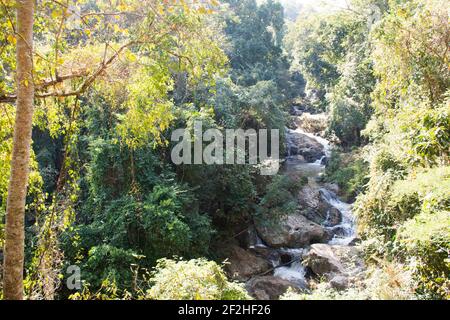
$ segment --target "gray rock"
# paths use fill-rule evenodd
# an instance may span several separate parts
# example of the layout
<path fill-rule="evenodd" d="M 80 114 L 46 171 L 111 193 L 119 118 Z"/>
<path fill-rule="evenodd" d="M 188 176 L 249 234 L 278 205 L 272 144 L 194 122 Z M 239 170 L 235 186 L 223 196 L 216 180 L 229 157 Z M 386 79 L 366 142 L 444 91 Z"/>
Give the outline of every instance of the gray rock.
<path fill-rule="evenodd" d="M 271 223 L 264 221 L 255 221 L 255 225 L 259 235 L 268 246 L 275 248 L 287 247 L 290 248 L 299 248 L 304 247 L 312 243 L 326 242 L 329 238 L 329 235 L 325 228 L 314 222 L 299 214 L 293 214 L 295 215 L 290 215 L 280 218 L 277 222 Z"/>
<path fill-rule="evenodd" d="M 342 214 L 341 213 L 337 208 L 333 207 L 332 207 L 328 210 L 327 214 L 327 218 L 324 224 L 329 227 L 333 227 L 337 225 L 341 222 L 342 218 Z"/>
<path fill-rule="evenodd" d="M 295 289 L 297 285 L 289 281 L 278 277 L 272 276 L 262 276 L 260 277 L 254 277 L 247 282 L 245 286 L 247 290 L 251 296 L 258 300 L 275 300 L 285 293 L 289 288 Z"/>
<path fill-rule="evenodd" d="M 352 239 L 349 243 L 348 245 L 351 246 L 355 246 L 361 243 L 362 240 L 361 239 L 356 237 L 357 238 Z"/>
<path fill-rule="evenodd" d="M 337 275 L 332 278 L 329 283 L 330 283 L 331 287 L 337 290 L 344 290 L 348 288 L 349 282 L 348 278 L 344 276 L 340 275 Z"/>
<path fill-rule="evenodd" d="M 323 145 L 316 140 L 305 135 L 301 133 L 293 131 L 289 131 L 287 138 L 289 142 L 288 145 L 288 155 L 292 156 L 293 155 L 301 155 L 309 162 L 313 162 L 318 159 L 325 155 L 324 149 Z"/>
<path fill-rule="evenodd" d="M 330 280 L 337 276 L 354 277 L 360 274 L 364 271 L 364 263 L 362 251 L 357 247 L 336 245 L 320 244 L 313 244 L 308 252 L 303 257 L 303 264 L 311 269 L 314 274 L 320 277 L 324 276 Z"/>
<path fill-rule="evenodd" d="M 276 250 L 268 247 L 258 246 L 254 246 L 249 248 L 249 251 L 265 259 L 270 262 L 274 261 L 275 262 L 279 263 L 280 259 L 280 253 Z"/>
<path fill-rule="evenodd" d="M 340 189 L 338 185 L 335 183 L 331 183 L 327 182 L 329 183 L 324 183 L 323 188 L 324 188 L 336 194 L 338 194 L 340 193 Z"/>
<path fill-rule="evenodd" d="M 327 218 L 327 214 L 331 207 L 322 197 L 320 191 L 321 189 L 317 186 L 306 185 L 300 190 L 298 197 L 300 213 L 309 219 L 313 221 L 318 224 L 322 224 Z"/>
<path fill-rule="evenodd" d="M 324 244 L 313 244 L 307 254 L 303 256 L 303 264 L 308 267 L 318 276 L 328 275 L 336 273 L 343 273 L 344 269 L 342 265 L 338 259 L 335 255 L 330 245 Z"/>
<path fill-rule="evenodd" d="M 268 271 L 271 267 L 270 263 L 267 260 L 237 246 L 233 246 L 229 249 L 228 260 L 229 264 L 226 264 L 225 269 L 232 279 L 240 281 L 245 281 L 254 275 L 258 275 Z"/>

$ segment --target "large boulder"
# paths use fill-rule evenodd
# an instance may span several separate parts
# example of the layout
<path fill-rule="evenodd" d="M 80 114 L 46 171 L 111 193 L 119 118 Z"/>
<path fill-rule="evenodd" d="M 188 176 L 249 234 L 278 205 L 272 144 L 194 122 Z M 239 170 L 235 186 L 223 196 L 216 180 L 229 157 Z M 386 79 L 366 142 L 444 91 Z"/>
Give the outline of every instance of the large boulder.
<path fill-rule="evenodd" d="M 287 135 L 288 143 L 288 155 L 292 156 L 295 155 L 301 155 L 309 162 L 313 162 L 319 159 L 325 155 L 324 147 L 317 140 L 306 135 L 295 131 L 289 130 Z"/>
<path fill-rule="evenodd" d="M 327 212 L 327 217 L 324 223 L 324 225 L 329 226 L 327 227 L 332 227 L 336 226 L 341 223 L 342 219 L 342 215 L 340 211 L 336 208 L 335 207 L 331 207 Z"/>
<path fill-rule="evenodd" d="M 309 132 L 319 136 L 325 136 L 325 132 L 327 128 L 328 124 L 327 117 L 325 113 L 316 114 L 312 114 L 307 112 L 305 112 L 294 118 L 297 126 L 303 129 L 307 132 Z"/>
<path fill-rule="evenodd" d="M 325 201 L 320 191 L 321 189 L 316 185 L 312 184 L 306 184 L 301 190 L 298 195 L 298 200 L 300 213 L 306 217 L 310 220 L 318 224 L 322 224 L 327 218 L 327 214 L 331 207 L 329 203 Z"/>
<path fill-rule="evenodd" d="M 255 254 L 260 257 L 264 258 L 265 259 L 274 265 L 277 265 L 281 260 L 281 256 L 279 252 L 275 249 L 266 246 L 262 246 L 258 245 L 259 246 L 253 246 L 249 248 L 249 251 Z"/>
<path fill-rule="evenodd" d="M 344 289 L 352 282 L 364 273 L 364 262 L 362 252 L 358 247 L 343 246 L 339 245 L 317 244 L 313 244 L 308 252 L 303 255 L 303 265 L 309 268 L 316 276 L 321 278 L 324 277 L 329 280 L 331 285 L 339 290 Z"/>
<path fill-rule="evenodd" d="M 331 246 L 326 244 L 313 244 L 308 252 L 303 257 L 303 264 L 311 269 L 317 276 L 321 276 L 326 275 L 337 273 L 344 273 L 344 267 L 334 253 Z"/>
<path fill-rule="evenodd" d="M 337 195 L 340 194 L 340 190 L 341 192 L 339 185 L 335 183 L 334 183 L 327 182 L 323 184 L 323 188 L 328 190 L 332 192 Z"/>
<path fill-rule="evenodd" d="M 313 243 L 326 242 L 330 237 L 328 231 L 320 225 L 308 219 L 304 216 L 299 214 L 293 214 L 281 218 L 277 221 L 272 223 L 265 221 L 255 221 L 255 225 L 259 235 L 270 247 L 277 248 L 285 247 L 292 248 L 301 248 Z"/>
<path fill-rule="evenodd" d="M 225 269 L 232 279 L 240 281 L 246 281 L 253 276 L 261 274 L 267 271 L 271 268 L 271 264 L 265 259 L 256 255 L 248 250 L 244 250 L 244 249 L 237 246 L 233 246 L 229 249 L 228 258 L 228 264 L 226 264 Z"/>
<path fill-rule="evenodd" d="M 272 276 L 262 276 L 258 277 L 254 277 L 247 282 L 245 286 L 247 290 L 251 296 L 258 300 L 276 300 L 282 295 L 291 287 L 294 291 L 297 286 L 293 283 L 287 280 L 278 277 Z"/>

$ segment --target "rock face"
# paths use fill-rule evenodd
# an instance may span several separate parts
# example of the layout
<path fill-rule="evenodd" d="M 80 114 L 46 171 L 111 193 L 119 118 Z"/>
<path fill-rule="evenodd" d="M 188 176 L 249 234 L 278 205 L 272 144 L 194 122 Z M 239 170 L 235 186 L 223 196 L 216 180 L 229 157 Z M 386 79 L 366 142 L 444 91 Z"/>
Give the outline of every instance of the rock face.
<path fill-rule="evenodd" d="M 329 238 L 329 234 L 325 228 L 314 222 L 309 220 L 305 216 L 298 214 L 289 215 L 280 219 L 275 225 L 268 224 L 260 221 L 255 223 L 256 228 L 260 236 L 270 247 L 277 248 L 285 247 L 292 248 L 301 248 L 312 243 L 326 242 Z"/>
<path fill-rule="evenodd" d="M 249 247 L 249 251 L 255 254 L 260 257 L 264 258 L 268 261 L 279 262 L 281 259 L 280 254 L 278 251 L 268 247 L 257 246 Z"/>
<path fill-rule="evenodd" d="M 229 249 L 229 264 L 226 265 L 225 269 L 232 279 L 240 281 L 247 281 L 251 276 L 261 274 L 269 270 L 271 266 L 267 260 L 237 246 L 234 246 Z"/>
<path fill-rule="evenodd" d="M 338 185 L 334 183 L 330 183 L 328 182 L 323 184 L 323 188 L 324 188 L 336 194 L 338 194 L 340 193 L 340 189 Z"/>
<path fill-rule="evenodd" d="M 309 132 L 319 136 L 324 136 L 327 126 L 327 117 L 325 113 L 316 114 L 306 113 L 303 113 L 295 118 L 295 122 L 297 126 L 303 128 L 307 132 Z"/>
<path fill-rule="evenodd" d="M 322 197 L 319 188 L 311 185 L 306 185 L 300 190 L 298 197 L 299 206 L 301 214 L 318 224 L 322 224 L 327 218 L 327 214 L 331 207 Z"/>
<path fill-rule="evenodd" d="M 246 283 L 246 288 L 249 293 L 253 297 L 258 300 L 275 300 L 285 293 L 289 288 L 293 288 L 295 291 L 296 285 L 287 280 L 278 277 L 272 276 L 265 276 L 263 277 L 255 277 L 250 280 Z"/>
<path fill-rule="evenodd" d="M 364 264 L 361 251 L 356 247 L 322 244 L 313 244 L 310 249 L 303 257 L 303 264 L 307 267 L 309 267 L 314 274 L 319 277 L 324 277 L 328 279 L 333 287 L 339 290 L 347 288 L 349 284 L 362 274 L 364 268 Z"/>
<path fill-rule="evenodd" d="M 342 218 L 341 212 L 336 208 L 335 207 L 331 207 L 327 212 L 327 217 L 325 222 L 324 223 L 325 225 L 329 227 L 333 227 L 337 225 L 341 222 Z"/>
<path fill-rule="evenodd" d="M 323 145 L 316 140 L 305 135 L 301 133 L 293 131 L 288 132 L 288 155 L 292 156 L 295 155 L 301 155 L 309 162 L 313 162 L 318 159 L 325 155 L 324 149 Z"/>
<path fill-rule="evenodd" d="M 344 269 L 341 263 L 334 253 L 330 245 L 324 244 L 313 244 L 310 250 L 304 257 L 303 263 L 311 269 L 316 275 L 321 276 L 336 273 L 344 273 Z"/>

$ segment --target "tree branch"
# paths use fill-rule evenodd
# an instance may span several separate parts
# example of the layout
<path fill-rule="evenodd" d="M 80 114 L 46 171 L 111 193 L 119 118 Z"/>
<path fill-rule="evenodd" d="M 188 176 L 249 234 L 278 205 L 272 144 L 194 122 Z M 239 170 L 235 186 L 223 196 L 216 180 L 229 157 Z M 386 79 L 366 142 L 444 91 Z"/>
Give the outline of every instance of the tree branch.
<path fill-rule="evenodd" d="M 83 83 L 78 89 L 71 91 L 65 92 L 57 91 L 57 90 L 41 93 L 36 93 L 34 98 L 61 97 L 78 96 L 84 92 L 89 88 L 92 84 L 108 67 L 120 54 L 124 50 L 128 47 L 138 43 L 137 41 L 132 41 L 122 46 L 107 60 L 101 63 L 98 69 L 86 79 Z M 42 83 L 37 85 L 36 88 L 37 91 L 41 91 L 66 80 L 87 76 L 88 74 L 86 70 L 81 70 L 81 71 L 65 75 L 59 76 L 55 79 L 47 79 Z M 17 97 L 14 93 L 13 95 L 6 95 L 0 96 L 0 103 L 14 103 Z"/>

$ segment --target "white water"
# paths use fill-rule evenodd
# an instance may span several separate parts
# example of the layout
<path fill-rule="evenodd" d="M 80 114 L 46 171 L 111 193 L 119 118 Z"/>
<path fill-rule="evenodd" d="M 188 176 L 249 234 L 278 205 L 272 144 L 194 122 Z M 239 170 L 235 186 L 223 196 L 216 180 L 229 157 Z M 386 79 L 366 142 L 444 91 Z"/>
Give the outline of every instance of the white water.
<path fill-rule="evenodd" d="M 336 245 L 348 245 L 355 237 L 355 219 L 352 213 L 352 206 L 339 200 L 337 196 L 332 192 L 326 189 L 322 188 L 320 191 L 323 198 L 328 204 L 337 209 L 338 209 L 341 214 L 341 222 L 337 225 L 328 229 L 335 230 L 339 229 L 342 234 L 340 235 L 335 235 L 329 242 L 329 244 Z"/>
<path fill-rule="evenodd" d="M 306 283 L 305 277 L 306 271 L 304 267 L 301 262 L 301 259 L 305 249 L 298 249 L 284 248 L 280 249 L 280 253 L 284 254 L 288 254 L 293 262 L 289 265 L 276 268 L 274 272 L 274 276 L 278 276 L 279 277 L 290 281 L 296 284 L 300 287 L 304 287 Z"/>

